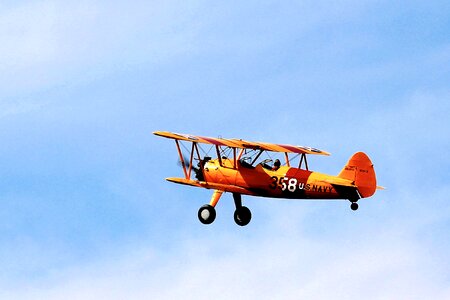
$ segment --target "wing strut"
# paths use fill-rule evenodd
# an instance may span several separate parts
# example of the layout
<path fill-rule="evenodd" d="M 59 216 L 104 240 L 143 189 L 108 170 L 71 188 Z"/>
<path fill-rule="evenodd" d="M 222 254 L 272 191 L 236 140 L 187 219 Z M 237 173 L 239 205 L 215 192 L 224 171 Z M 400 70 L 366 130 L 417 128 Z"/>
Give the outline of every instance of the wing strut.
<path fill-rule="evenodd" d="M 198 142 L 192 142 L 192 146 L 191 146 L 190 150 L 186 147 L 182 143 L 181 141 L 175 139 L 176 146 L 179 156 L 184 175 L 186 180 L 191 180 L 192 170 L 196 171 L 195 172 L 198 180 L 198 172 L 202 170 L 203 168 L 203 162 L 201 158 L 197 143 Z M 188 151 L 189 155 L 189 161 L 187 166 L 184 158 L 182 150 L 180 146 L 180 145 L 184 147 L 187 153 Z M 201 169 L 197 169 L 194 165 L 194 152 L 196 152 L 196 156 L 197 156 L 200 163 L 200 165 Z"/>
<path fill-rule="evenodd" d="M 288 154 L 289 153 L 285 152 L 286 166 L 289 167 L 290 167 L 290 163 Z"/>
<path fill-rule="evenodd" d="M 306 155 L 307 154 L 303 153 L 302 152 L 301 157 L 299 164 L 299 168 L 300 170 L 304 161 L 305 164 L 305 169 L 308 170 L 309 170 L 307 160 Z"/>
<path fill-rule="evenodd" d="M 177 148 L 180 160 L 183 170 L 184 174 L 186 179 L 190 179 L 190 176 L 188 176 L 188 172 L 187 172 L 184 160 L 180 147 L 179 141 L 177 140 L 175 140 L 175 141 Z"/>

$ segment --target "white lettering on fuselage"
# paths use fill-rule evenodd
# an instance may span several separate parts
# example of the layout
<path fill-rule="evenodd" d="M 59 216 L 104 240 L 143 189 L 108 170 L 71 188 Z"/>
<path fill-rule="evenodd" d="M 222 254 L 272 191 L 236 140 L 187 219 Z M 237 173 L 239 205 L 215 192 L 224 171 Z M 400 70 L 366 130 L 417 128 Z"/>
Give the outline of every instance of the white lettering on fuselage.
<path fill-rule="evenodd" d="M 274 189 L 278 188 L 284 191 L 294 192 L 298 190 L 302 190 L 307 191 L 323 193 L 331 193 L 333 189 L 331 186 L 326 186 L 311 184 L 303 182 L 298 182 L 297 178 L 280 177 L 273 176 L 271 185 L 270 183 L 270 188 Z"/>

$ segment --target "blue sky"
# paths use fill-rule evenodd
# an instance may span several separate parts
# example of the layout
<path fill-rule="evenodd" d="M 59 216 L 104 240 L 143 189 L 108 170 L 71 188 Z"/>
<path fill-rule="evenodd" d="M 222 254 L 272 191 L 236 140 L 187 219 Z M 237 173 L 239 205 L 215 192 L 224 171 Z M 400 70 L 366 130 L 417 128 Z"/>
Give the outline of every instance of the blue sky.
<path fill-rule="evenodd" d="M 6 1 L 0 4 L 0 194 L 0 299 L 211 299 L 450 299 L 450 244 L 447 236 L 450 228 L 449 184 L 450 114 L 450 4 L 446 1 L 341 1 L 333 3 L 318 1 L 231 1 L 211 3 L 204 1 Z M 234 224 L 232 196 L 224 195 L 219 204 L 216 222 L 208 227 L 197 222 L 197 209 L 210 200 L 211 191 L 178 186 L 164 181 L 164 177 L 181 175 L 173 142 L 152 136 L 154 130 L 161 130 L 313 146 L 333 153 L 331 157 L 310 157 L 311 169 L 336 175 L 353 152 L 366 151 L 374 162 L 379 183 L 388 189 L 360 202 L 360 208 L 355 214 L 344 201 L 284 201 L 247 197 L 243 201 L 253 212 L 252 222 L 243 229 Z"/>

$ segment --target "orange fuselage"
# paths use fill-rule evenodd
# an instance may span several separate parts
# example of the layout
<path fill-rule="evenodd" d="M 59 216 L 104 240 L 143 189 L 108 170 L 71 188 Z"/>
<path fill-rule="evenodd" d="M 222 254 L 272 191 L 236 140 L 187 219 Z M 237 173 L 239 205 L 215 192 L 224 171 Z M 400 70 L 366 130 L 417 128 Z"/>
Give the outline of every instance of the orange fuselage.
<path fill-rule="evenodd" d="M 307 170 L 292 167 L 282 166 L 276 171 L 265 168 L 260 164 L 253 167 L 237 162 L 235 169 L 234 162 L 228 159 L 222 159 L 221 165 L 218 159 L 206 162 L 203 169 L 204 180 L 209 183 L 213 183 L 238 186 L 249 191 L 248 195 L 255 195 L 267 197 L 298 199 L 306 199 L 310 198 L 321 199 L 345 199 L 347 196 L 341 191 L 336 190 L 335 186 L 327 182 L 327 180 L 335 182 L 345 180 L 337 177 Z"/>

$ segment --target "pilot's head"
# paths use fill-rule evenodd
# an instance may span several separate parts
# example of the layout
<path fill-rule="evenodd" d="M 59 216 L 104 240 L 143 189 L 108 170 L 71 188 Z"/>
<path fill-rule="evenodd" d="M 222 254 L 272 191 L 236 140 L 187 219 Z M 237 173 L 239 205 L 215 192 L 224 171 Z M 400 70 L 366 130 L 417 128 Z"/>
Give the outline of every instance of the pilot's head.
<path fill-rule="evenodd" d="M 279 159 L 276 159 L 274 162 L 274 167 L 280 167 L 281 164 Z"/>

